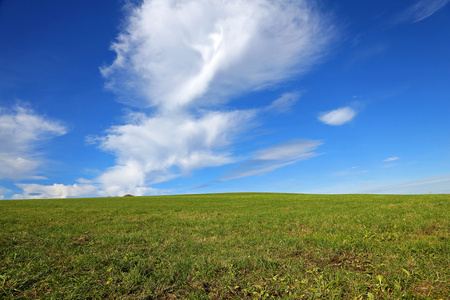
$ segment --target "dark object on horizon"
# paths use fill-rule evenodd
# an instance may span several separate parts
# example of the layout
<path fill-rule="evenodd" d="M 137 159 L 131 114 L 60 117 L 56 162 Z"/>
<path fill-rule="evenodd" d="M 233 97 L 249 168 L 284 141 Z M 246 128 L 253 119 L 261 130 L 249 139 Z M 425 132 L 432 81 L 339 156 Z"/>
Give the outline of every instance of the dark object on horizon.
<path fill-rule="evenodd" d="M 122 197 L 134 197 L 134 196 L 130 194 L 127 194 Z"/>

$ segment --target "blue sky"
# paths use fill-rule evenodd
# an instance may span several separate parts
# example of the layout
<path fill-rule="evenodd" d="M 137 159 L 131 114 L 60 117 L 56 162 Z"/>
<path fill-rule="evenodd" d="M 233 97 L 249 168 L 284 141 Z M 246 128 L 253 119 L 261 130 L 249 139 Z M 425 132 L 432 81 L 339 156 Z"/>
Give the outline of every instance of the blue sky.
<path fill-rule="evenodd" d="M 0 199 L 143 195 L 227 192 L 353 193 L 450 193 L 450 0 L 388 1 L 321 1 L 241 0 L 229 1 L 183 0 L 115 1 L 111 0 L 25 1 L 4 0 L 0 2 Z"/>

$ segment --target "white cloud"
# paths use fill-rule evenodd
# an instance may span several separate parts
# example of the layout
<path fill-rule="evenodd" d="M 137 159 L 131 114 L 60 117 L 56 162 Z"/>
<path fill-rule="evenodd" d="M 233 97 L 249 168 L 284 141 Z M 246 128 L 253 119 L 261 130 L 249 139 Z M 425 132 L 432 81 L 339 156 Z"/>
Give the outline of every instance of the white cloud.
<path fill-rule="evenodd" d="M 18 106 L 12 110 L 8 110 L 4 108 L 0 108 L 0 179 L 10 179 L 14 180 L 27 179 L 42 179 L 39 175 L 38 168 L 43 164 L 43 160 L 42 156 L 39 152 L 42 143 L 54 137 L 62 135 L 66 133 L 66 128 L 58 122 L 46 119 L 29 109 Z"/>
<path fill-rule="evenodd" d="M 0 186 L 0 200 L 5 199 L 5 195 L 11 193 L 12 191 L 4 187 Z"/>
<path fill-rule="evenodd" d="M 92 185 L 80 184 L 67 185 L 59 184 L 48 185 L 32 184 L 15 184 L 24 191 L 22 194 L 17 194 L 13 195 L 13 199 L 29 199 L 52 198 L 82 197 L 96 195 L 98 190 L 96 186 Z"/>
<path fill-rule="evenodd" d="M 399 157 L 393 156 L 394 157 L 390 157 L 382 161 L 387 162 L 395 161 L 399 159 Z"/>
<path fill-rule="evenodd" d="M 66 185 L 62 184 L 45 185 L 35 184 L 15 184 L 24 191 L 20 194 L 14 194 L 12 198 L 15 199 L 31 199 L 54 198 L 64 198 L 106 196 L 122 196 L 127 193 L 111 194 L 106 194 L 107 191 L 101 189 L 100 185 L 96 183 L 86 184 L 81 183 L 81 184 Z M 148 187 L 139 187 L 134 189 L 133 195 L 137 196 L 150 195 L 156 195 L 163 194 L 165 191 L 160 190 Z M 108 191 L 113 191 L 112 189 Z"/>
<path fill-rule="evenodd" d="M 102 73 L 108 81 L 108 86 L 120 94 L 133 99 L 140 98 L 139 106 L 157 106 L 164 109 L 174 109 L 188 105 L 202 96 L 208 94 L 204 100 L 210 102 L 212 98 L 227 96 L 272 85 L 295 74 L 303 73 L 320 58 L 334 33 L 324 17 L 315 9 L 310 1 L 252 0 L 220 1 L 183 0 L 149 0 L 143 2 L 141 6 L 131 10 L 126 28 L 118 37 L 112 48 L 118 56 L 112 65 L 102 68 Z"/>
<path fill-rule="evenodd" d="M 285 160 L 295 160 L 306 157 L 310 157 L 312 153 L 311 151 L 315 150 L 318 146 L 322 144 L 320 141 L 311 140 L 303 139 L 298 140 L 294 140 L 284 143 L 265 149 L 255 152 L 255 158 L 253 159 L 260 160 L 268 161 Z"/>
<path fill-rule="evenodd" d="M 343 125 L 344 124 L 350 121 L 355 117 L 356 113 L 352 108 L 348 107 L 344 107 L 335 110 L 323 113 L 320 114 L 318 118 L 320 121 L 328 125 L 337 126 Z"/>
<path fill-rule="evenodd" d="M 100 148 L 115 154 L 117 163 L 96 179 L 105 195 L 114 194 L 134 193 L 138 189 L 146 189 L 150 184 L 169 180 L 201 168 L 224 165 L 236 161 L 230 147 L 235 138 L 262 109 L 249 111 L 218 111 L 215 106 L 243 92 L 266 88 L 292 76 L 304 73 L 324 55 L 327 46 L 335 35 L 326 17 L 313 5 L 314 1 L 250 0 L 211 0 L 144 0 L 141 4 L 129 10 L 124 29 L 110 48 L 118 55 L 112 64 L 101 69 L 107 86 L 118 94 L 122 102 L 138 107 L 153 107 L 153 115 L 136 114 L 128 124 L 112 127 L 105 137 L 99 138 Z M 281 112 L 294 104 L 299 94 L 286 94 L 272 104 L 271 109 Z"/>
<path fill-rule="evenodd" d="M 264 174 L 273 171 L 282 167 L 296 163 L 297 161 L 286 161 L 288 162 L 270 164 L 267 166 L 261 166 L 264 164 L 258 165 L 259 166 L 255 169 L 250 168 L 252 167 L 246 165 L 245 163 L 237 168 L 231 172 L 232 174 L 228 176 L 223 177 L 216 180 L 218 182 L 228 181 L 231 180 L 241 178 L 258 175 Z M 249 161 L 249 164 L 254 162 L 253 161 Z"/>
<path fill-rule="evenodd" d="M 406 10 L 398 17 L 398 22 L 402 22 L 406 21 L 415 23 L 423 20 L 431 16 L 441 9 L 450 2 L 450 0 L 420 0 Z"/>
<path fill-rule="evenodd" d="M 269 112 L 276 113 L 285 113 L 290 111 L 291 109 L 299 99 L 301 97 L 301 93 L 299 92 L 293 92 L 291 93 L 286 93 L 274 101 L 268 106 L 267 106 L 265 110 Z"/>
<path fill-rule="evenodd" d="M 231 170 L 229 175 L 216 180 L 220 182 L 234 179 L 263 174 L 288 165 L 296 163 L 300 161 L 310 159 L 320 154 L 313 152 L 323 143 L 319 141 L 303 139 L 297 139 L 268 148 L 253 153 L 252 158 L 240 164 Z"/>
<path fill-rule="evenodd" d="M 113 127 L 107 136 L 102 138 L 100 147 L 105 150 L 113 152 L 117 158 L 117 165 L 108 170 L 97 179 L 104 188 L 106 194 L 115 195 L 119 194 L 134 193 L 137 188 L 142 188 L 150 184 L 165 181 L 181 175 L 189 174 L 192 170 L 226 164 L 234 161 L 230 153 L 223 149 L 231 143 L 233 138 L 254 115 L 253 111 L 232 111 L 230 112 L 209 112 L 197 118 L 186 114 L 178 115 L 165 115 L 150 117 L 143 114 L 136 115 L 135 120 L 132 124 Z"/>

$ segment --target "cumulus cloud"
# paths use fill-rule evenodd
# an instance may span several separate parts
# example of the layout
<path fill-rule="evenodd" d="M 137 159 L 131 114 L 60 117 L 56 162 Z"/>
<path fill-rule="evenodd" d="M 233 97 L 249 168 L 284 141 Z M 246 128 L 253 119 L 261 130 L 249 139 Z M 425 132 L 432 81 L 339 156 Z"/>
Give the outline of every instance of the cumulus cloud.
<path fill-rule="evenodd" d="M 60 198 L 91 197 L 108 196 L 112 197 L 117 196 L 122 196 L 128 194 L 118 189 L 116 190 L 111 187 L 105 191 L 102 184 L 97 181 L 94 181 L 82 179 L 77 179 L 78 183 L 65 185 L 63 184 L 54 184 L 50 185 L 17 183 L 16 186 L 22 189 L 22 193 L 15 194 L 11 197 L 14 199 L 31 199 L 54 198 Z M 137 187 L 133 189 L 133 195 L 137 196 L 150 195 L 159 195 L 167 193 L 167 191 L 148 187 Z M 3 199 L 1 194 L 12 194 L 11 190 L 0 188 L 0 199 Z M 125 177 L 128 174 L 124 174 Z"/>
<path fill-rule="evenodd" d="M 59 122 L 47 119 L 31 110 L 23 107 L 18 106 L 13 109 L 0 108 L 0 179 L 20 180 L 23 179 L 39 179 L 43 177 L 39 175 L 39 168 L 43 163 L 43 159 L 39 151 L 43 143 L 48 140 L 57 136 L 66 134 L 66 128 Z"/>
<path fill-rule="evenodd" d="M 224 181 L 267 173 L 282 167 L 296 163 L 300 161 L 310 159 L 320 154 L 313 152 L 323 143 L 317 140 L 297 139 L 268 148 L 263 149 L 253 153 L 252 158 L 240 164 L 231 170 L 229 175 L 221 178 L 215 181 Z"/>
<path fill-rule="evenodd" d="M 441 9 L 450 2 L 450 0 L 420 0 L 400 14 L 398 18 L 398 22 L 410 22 L 414 23 L 419 22 L 431 16 Z"/>
<path fill-rule="evenodd" d="M 15 184 L 24 191 L 22 194 L 17 194 L 13 195 L 13 199 L 29 199 L 52 198 L 82 197 L 91 196 L 97 193 L 97 187 L 93 185 L 79 184 L 68 185 L 58 184 L 49 185 L 31 184 Z"/>
<path fill-rule="evenodd" d="M 328 125 L 337 126 L 343 125 L 344 124 L 350 121 L 355 117 L 356 113 L 356 111 L 349 107 L 345 107 L 327 112 L 321 113 L 318 118 L 320 121 Z"/>
<path fill-rule="evenodd" d="M 263 109 L 247 110 L 217 110 L 218 104 L 223 104 L 240 93 L 271 87 L 292 76 L 302 74 L 322 58 L 328 45 L 335 35 L 327 17 L 311 1 L 253 0 L 214 1 L 196 0 L 145 0 L 130 9 L 125 21 L 124 28 L 110 48 L 117 54 L 112 64 L 100 69 L 106 81 L 106 86 L 118 94 L 120 101 L 138 108 L 152 108 L 152 113 L 134 113 L 127 124 L 112 127 L 103 137 L 98 138 L 100 148 L 115 155 L 116 165 L 108 169 L 95 180 L 100 184 L 102 193 L 115 195 L 145 190 L 149 185 L 185 175 L 196 169 L 223 165 L 237 161 L 230 147 L 236 138 Z M 300 95 L 293 93 L 284 95 L 269 106 L 272 111 L 282 112 L 288 110 L 297 100 Z"/>
<path fill-rule="evenodd" d="M 188 114 L 176 115 L 163 115 L 150 118 L 143 114 L 136 114 L 132 123 L 111 128 L 108 135 L 102 138 L 100 147 L 106 151 L 111 151 L 117 158 L 117 165 L 108 170 L 97 179 L 103 185 L 105 193 L 113 195 L 131 193 L 150 184 L 166 181 L 179 176 L 188 174 L 193 170 L 207 167 L 218 166 L 233 162 L 233 158 L 229 152 L 223 149 L 231 143 L 234 136 L 242 129 L 242 125 L 252 118 L 254 113 L 250 111 L 232 111 L 228 112 L 209 112 L 200 117 L 194 117 Z"/>

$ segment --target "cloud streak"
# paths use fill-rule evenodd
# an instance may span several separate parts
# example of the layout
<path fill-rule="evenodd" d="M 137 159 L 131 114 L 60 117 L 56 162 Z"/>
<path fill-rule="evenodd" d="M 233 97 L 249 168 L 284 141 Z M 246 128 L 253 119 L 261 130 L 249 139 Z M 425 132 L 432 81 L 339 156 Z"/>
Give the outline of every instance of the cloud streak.
<path fill-rule="evenodd" d="M 400 14 L 398 18 L 399 22 L 409 22 L 416 23 L 421 21 L 431 16 L 441 9 L 450 2 L 450 0 L 420 0 Z"/>
<path fill-rule="evenodd" d="M 300 98 L 302 94 L 301 92 L 293 92 L 289 93 L 286 93 L 282 95 L 268 106 L 264 110 L 268 112 L 277 114 L 286 113 L 290 112 L 292 108 L 297 102 Z"/>
<path fill-rule="evenodd" d="M 341 176 L 354 175 L 367 173 L 369 171 L 367 170 L 362 170 L 358 167 L 351 167 L 347 169 L 334 173 L 334 175 Z"/>
<path fill-rule="evenodd" d="M 394 157 L 389 157 L 389 158 L 382 160 L 385 162 L 390 162 L 394 161 L 399 160 L 399 157 L 393 156 Z"/>
<path fill-rule="evenodd" d="M 313 152 L 323 143 L 317 140 L 297 139 L 268 148 L 260 150 L 252 154 L 252 158 L 242 163 L 230 170 L 230 174 L 216 180 L 218 182 L 228 181 L 230 180 L 257 175 L 264 174 L 285 166 L 293 164 L 303 160 L 308 160 L 320 154 Z"/>
<path fill-rule="evenodd" d="M 443 175 L 424 178 L 418 180 L 408 181 L 396 184 L 376 187 L 370 188 L 360 191 L 362 193 L 393 194 L 426 194 L 430 193 L 437 194 L 445 194 L 450 193 L 450 175 L 446 174 L 448 175 Z"/>

